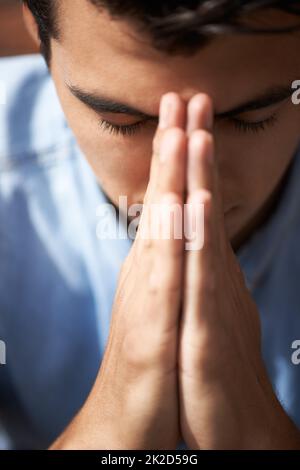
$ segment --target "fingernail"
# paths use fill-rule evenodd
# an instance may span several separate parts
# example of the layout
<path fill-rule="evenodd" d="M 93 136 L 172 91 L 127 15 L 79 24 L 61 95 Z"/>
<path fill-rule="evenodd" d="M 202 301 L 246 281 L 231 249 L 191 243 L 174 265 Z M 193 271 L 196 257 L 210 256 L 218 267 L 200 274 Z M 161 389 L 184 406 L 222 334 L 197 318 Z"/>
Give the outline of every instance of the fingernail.
<path fill-rule="evenodd" d="M 162 97 L 160 108 L 159 123 L 159 128 L 162 129 L 166 129 L 169 127 L 171 120 L 172 103 L 172 99 L 170 96 L 166 95 Z"/>

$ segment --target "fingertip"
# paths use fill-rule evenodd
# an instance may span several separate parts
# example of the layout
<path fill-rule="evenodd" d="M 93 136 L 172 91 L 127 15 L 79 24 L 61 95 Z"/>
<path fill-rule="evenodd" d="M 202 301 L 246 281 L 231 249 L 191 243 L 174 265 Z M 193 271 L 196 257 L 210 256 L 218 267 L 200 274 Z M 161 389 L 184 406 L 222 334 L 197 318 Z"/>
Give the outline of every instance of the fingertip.
<path fill-rule="evenodd" d="M 197 129 L 202 129 L 210 131 L 213 127 L 213 116 L 214 116 L 212 99 L 207 94 L 203 93 L 198 93 L 191 98 L 188 104 L 188 114 L 187 133 L 190 134 Z"/>
<path fill-rule="evenodd" d="M 186 119 L 186 106 L 183 100 L 178 93 L 172 92 L 168 92 L 162 96 L 160 103 L 159 116 L 159 129 L 163 130 L 167 129 L 171 127 L 184 127 Z"/>

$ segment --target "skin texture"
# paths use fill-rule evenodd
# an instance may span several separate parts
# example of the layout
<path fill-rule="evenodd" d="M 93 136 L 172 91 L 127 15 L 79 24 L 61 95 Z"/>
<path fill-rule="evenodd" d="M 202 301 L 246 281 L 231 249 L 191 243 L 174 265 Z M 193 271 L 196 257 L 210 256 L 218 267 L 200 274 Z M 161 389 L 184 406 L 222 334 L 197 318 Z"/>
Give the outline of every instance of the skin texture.
<path fill-rule="evenodd" d="M 205 207 L 205 244 L 203 250 L 186 253 L 180 240 L 143 240 L 138 236 L 121 272 L 114 304 L 109 342 L 95 385 L 83 408 L 53 448 L 149 449 L 174 448 L 181 436 L 190 448 L 216 449 L 227 448 L 300 448 L 299 432 L 287 416 L 273 393 L 261 358 L 259 313 L 246 287 L 232 248 L 239 246 L 266 217 L 299 142 L 300 108 L 292 104 L 290 99 L 269 108 L 249 112 L 237 117 L 251 122 L 264 120 L 276 113 L 276 123 L 258 131 L 239 132 L 231 120 L 219 120 L 213 115 L 225 112 L 255 97 L 271 87 L 291 84 L 300 74 L 298 57 L 299 35 L 218 38 L 191 58 L 166 56 L 152 49 L 145 39 L 138 37 L 133 26 L 126 22 L 112 21 L 105 12 L 99 12 L 87 2 L 62 0 L 60 12 L 61 40 L 52 42 L 51 72 L 66 115 L 82 149 L 107 195 L 117 205 L 119 195 L 127 195 L 130 203 L 145 201 L 145 208 L 152 203 L 203 203 Z M 99 125 L 99 118 L 118 124 L 132 124 L 138 119 L 123 115 L 104 114 L 100 116 L 80 102 L 70 91 L 67 84 L 131 105 L 151 115 L 160 116 L 160 125 L 149 123 L 133 136 L 113 135 Z M 151 224 L 144 209 L 140 227 L 149 230 Z M 222 351 L 222 361 L 209 346 L 216 343 Z M 27 11 L 27 22 L 34 36 L 34 23 Z M 161 219 L 162 226 L 169 221 Z"/>
<path fill-rule="evenodd" d="M 177 57 L 171 58 L 156 51 L 125 22 L 113 21 L 104 13 L 100 13 L 88 2 L 63 0 L 61 4 L 60 25 L 62 41 L 52 43 L 52 73 L 64 111 L 82 149 L 105 191 L 112 201 L 117 205 L 119 195 L 127 195 L 129 203 L 142 202 L 148 182 L 152 141 L 156 127 L 155 123 L 149 123 L 134 136 L 114 136 L 98 124 L 101 118 L 120 124 L 130 124 L 138 120 L 124 116 L 105 115 L 99 116 L 88 108 L 70 93 L 66 83 L 103 95 L 139 108 L 152 115 L 158 115 L 159 102 L 162 95 L 170 91 L 178 93 L 186 101 L 199 92 L 206 93 L 212 98 L 216 114 L 227 111 L 277 85 L 289 85 L 300 75 L 299 52 L 299 35 L 220 38 L 191 58 Z M 277 106 L 237 117 L 251 121 L 259 121 L 269 117 L 276 111 L 277 123 L 264 131 L 244 133 L 235 129 L 233 123 L 228 121 L 216 123 L 214 131 L 224 205 L 227 213 L 226 222 L 229 238 L 233 239 L 243 232 L 250 232 L 260 211 L 273 193 L 284 173 L 299 141 L 300 109 L 287 100 Z"/>
<path fill-rule="evenodd" d="M 221 194 L 219 188 L 219 176 L 216 170 L 214 142 L 209 130 L 205 126 L 205 115 L 209 110 L 209 104 L 199 114 L 192 127 L 188 147 L 187 178 L 187 201 L 190 206 L 203 202 L 205 206 L 205 244 L 202 250 L 189 251 L 185 256 L 184 297 L 181 321 L 179 348 L 180 418 L 182 433 L 190 448 L 203 449 L 271 449 L 300 447 L 299 432 L 285 414 L 272 389 L 262 359 L 259 313 L 244 282 L 244 278 L 225 231 Z M 196 96 L 190 101 L 189 108 L 200 98 Z"/>

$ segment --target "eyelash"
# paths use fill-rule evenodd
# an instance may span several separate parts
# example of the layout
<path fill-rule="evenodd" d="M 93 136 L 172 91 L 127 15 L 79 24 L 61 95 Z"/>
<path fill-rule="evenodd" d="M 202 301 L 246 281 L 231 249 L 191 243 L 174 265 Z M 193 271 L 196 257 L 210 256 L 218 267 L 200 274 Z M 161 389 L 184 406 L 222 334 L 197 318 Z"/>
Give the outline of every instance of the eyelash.
<path fill-rule="evenodd" d="M 270 117 L 262 121 L 258 122 L 249 122 L 237 119 L 238 118 L 230 118 L 229 121 L 235 128 L 238 132 L 249 133 L 247 132 L 257 133 L 261 131 L 265 131 L 267 127 L 274 125 L 278 121 L 275 114 Z M 147 120 L 138 122 L 134 124 L 128 125 L 121 125 L 113 124 L 108 121 L 101 119 L 100 122 L 100 127 L 112 134 L 116 135 L 131 136 L 135 134 L 149 122 Z"/>
<path fill-rule="evenodd" d="M 267 127 L 272 127 L 277 121 L 277 117 L 274 113 L 273 115 L 266 119 L 258 122 L 250 122 L 241 120 L 234 118 L 229 119 L 234 126 L 237 131 L 246 133 L 248 132 L 257 133 L 261 131 L 265 131 Z"/>
<path fill-rule="evenodd" d="M 148 121 L 140 121 L 134 124 L 128 125 L 121 125 L 113 124 L 108 121 L 101 119 L 100 122 L 100 127 L 112 134 L 117 135 L 131 136 L 138 132 L 141 128 L 145 126 Z"/>

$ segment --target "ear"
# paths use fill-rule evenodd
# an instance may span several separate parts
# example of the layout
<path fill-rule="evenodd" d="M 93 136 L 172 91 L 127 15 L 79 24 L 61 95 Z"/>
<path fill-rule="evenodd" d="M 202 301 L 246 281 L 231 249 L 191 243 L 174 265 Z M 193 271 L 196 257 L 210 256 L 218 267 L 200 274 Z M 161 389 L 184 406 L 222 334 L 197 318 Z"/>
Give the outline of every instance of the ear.
<path fill-rule="evenodd" d="M 23 4 L 23 16 L 26 28 L 36 45 L 38 46 L 40 45 L 40 41 L 37 23 L 32 13 L 28 7 L 27 5 Z"/>

